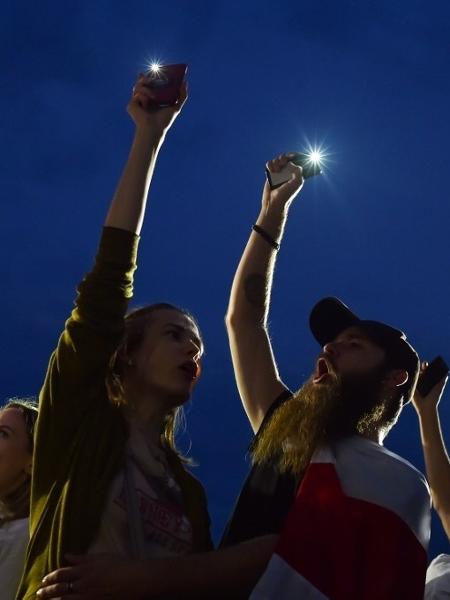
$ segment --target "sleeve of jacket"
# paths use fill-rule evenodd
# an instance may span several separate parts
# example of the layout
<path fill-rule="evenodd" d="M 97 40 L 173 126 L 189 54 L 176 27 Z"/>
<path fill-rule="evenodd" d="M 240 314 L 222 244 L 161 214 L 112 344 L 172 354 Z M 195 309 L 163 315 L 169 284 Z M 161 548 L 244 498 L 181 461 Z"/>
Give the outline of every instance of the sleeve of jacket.
<path fill-rule="evenodd" d="M 39 399 L 40 409 L 36 439 L 38 452 L 44 448 L 57 453 L 60 444 L 68 444 L 74 431 L 95 402 L 105 402 L 104 382 L 109 360 L 123 336 L 125 314 L 133 289 L 133 275 L 136 268 L 138 237 L 127 231 L 114 228 L 104 228 L 93 269 L 80 283 L 74 309 L 66 323 L 55 350 L 50 359 L 46 377 Z"/>

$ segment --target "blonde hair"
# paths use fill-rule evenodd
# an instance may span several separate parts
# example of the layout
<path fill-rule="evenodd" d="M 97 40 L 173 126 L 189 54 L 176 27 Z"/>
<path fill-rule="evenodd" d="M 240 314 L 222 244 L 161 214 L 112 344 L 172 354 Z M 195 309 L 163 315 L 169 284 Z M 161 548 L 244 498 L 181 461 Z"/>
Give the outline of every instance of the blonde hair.
<path fill-rule="evenodd" d="M 186 310 L 168 303 L 158 303 L 130 311 L 125 318 L 125 331 L 121 342 L 110 360 L 105 381 L 110 401 L 117 406 L 125 406 L 127 402 L 123 382 L 124 373 L 132 355 L 139 347 L 143 341 L 147 327 L 154 313 L 160 310 L 173 310 L 183 314 L 193 321 L 198 330 L 198 325 L 194 317 Z M 185 462 L 192 462 L 180 452 L 176 445 L 177 434 L 186 427 L 186 422 L 183 407 L 174 408 L 167 413 L 161 437 L 165 449 L 175 454 Z"/>

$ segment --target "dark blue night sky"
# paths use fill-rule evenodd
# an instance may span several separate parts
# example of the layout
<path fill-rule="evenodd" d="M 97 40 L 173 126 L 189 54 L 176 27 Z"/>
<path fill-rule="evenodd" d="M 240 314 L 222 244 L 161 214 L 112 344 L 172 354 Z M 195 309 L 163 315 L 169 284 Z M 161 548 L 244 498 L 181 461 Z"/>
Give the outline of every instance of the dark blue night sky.
<path fill-rule="evenodd" d="M 294 389 L 310 374 L 318 348 L 307 328 L 310 307 L 322 296 L 337 295 L 364 317 L 380 319 L 405 330 L 424 360 L 440 353 L 450 361 L 449 195 L 448 191 L 450 122 L 450 7 L 447 1 L 332 0 L 269 2 L 181 1 L 3 1 L 0 21 L 1 109 L 2 264 L 2 360 L 0 398 L 37 394 L 44 377 L 47 360 L 72 305 L 76 284 L 91 265 L 103 218 L 128 151 L 133 129 L 125 109 L 135 77 L 152 60 L 189 63 L 190 98 L 163 147 L 152 187 L 136 280 L 134 305 L 166 300 L 189 308 L 199 319 L 207 348 L 203 376 L 188 410 L 189 437 L 200 477 L 208 489 L 216 539 L 222 529 L 249 464 L 244 458 L 250 431 L 236 392 L 223 322 L 232 275 L 260 206 L 265 161 L 282 152 L 322 143 L 329 153 L 325 176 L 307 182 L 290 215 L 276 273 L 270 329 L 282 377 Z M 385 444 L 423 469 L 417 421 L 411 406 Z M 448 550 L 448 542 L 436 520 L 430 555 Z M 441 405 L 443 427 L 450 445 L 450 400 L 448 392 Z"/>

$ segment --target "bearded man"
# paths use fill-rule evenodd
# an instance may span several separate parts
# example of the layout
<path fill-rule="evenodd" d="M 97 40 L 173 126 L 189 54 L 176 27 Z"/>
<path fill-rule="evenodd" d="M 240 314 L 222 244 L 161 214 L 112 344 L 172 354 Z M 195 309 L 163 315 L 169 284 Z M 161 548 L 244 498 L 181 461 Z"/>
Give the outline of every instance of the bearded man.
<path fill-rule="evenodd" d="M 396 422 L 404 404 L 412 400 L 421 362 L 401 331 L 379 322 L 360 319 L 337 298 L 324 298 L 311 311 L 310 324 L 313 335 L 322 347 L 313 376 L 293 395 L 280 378 L 271 345 L 267 326 L 274 267 L 290 206 L 303 184 L 302 169 L 291 164 L 291 180 L 273 190 L 265 183 L 261 210 L 235 275 L 226 321 L 237 384 L 245 410 L 256 436 L 251 448 L 253 468 L 244 486 L 222 540 L 223 547 L 268 534 L 282 533 L 268 568 L 250 598 L 372 598 L 383 599 L 423 597 L 427 547 L 430 529 L 430 496 L 425 479 L 411 464 L 382 447 L 383 440 Z M 272 174 L 281 171 L 289 162 L 291 155 L 282 155 L 266 165 Z"/>

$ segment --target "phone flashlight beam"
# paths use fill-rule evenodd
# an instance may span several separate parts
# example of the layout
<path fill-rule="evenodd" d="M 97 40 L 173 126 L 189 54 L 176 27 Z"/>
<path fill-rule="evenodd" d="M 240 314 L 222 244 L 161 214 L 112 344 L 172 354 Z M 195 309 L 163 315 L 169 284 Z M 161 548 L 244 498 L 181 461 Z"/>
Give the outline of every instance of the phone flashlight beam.
<path fill-rule="evenodd" d="M 154 62 L 150 64 L 150 71 L 155 74 L 158 73 L 161 67 L 160 63 Z"/>
<path fill-rule="evenodd" d="M 311 177 L 322 173 L 323 162 L 325 161 L 326 153 L 322 152 L 320 148 L 309 147 L 307 151 L 301 152 L 293 153 L 287 165 L 277 172 L 271 172 L 266 166 L 266 176 L 271 189 L 275 189 L 284 183 L 290 180 L 292 175 L 295 171 L 295 165 L 302 167 L 302 175 L 305 180 Z"/>
<path fill-rule="evenodd" d="M 311 151 L 308 155 L 310 161 L 315 164 L 319 165 L 322 159 L 322 155 L 320 151 Z"/>

